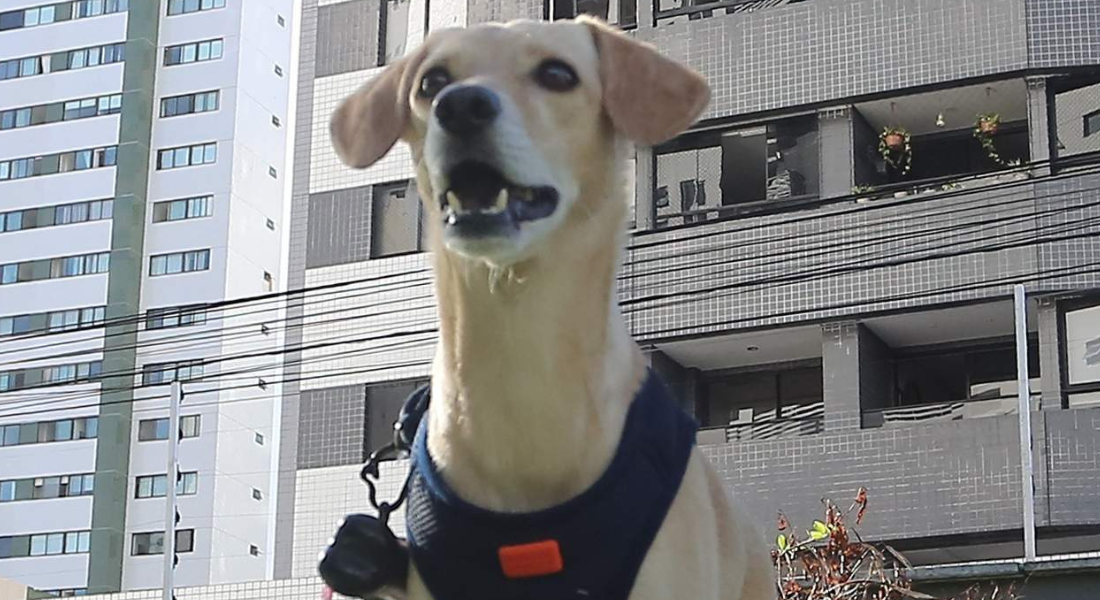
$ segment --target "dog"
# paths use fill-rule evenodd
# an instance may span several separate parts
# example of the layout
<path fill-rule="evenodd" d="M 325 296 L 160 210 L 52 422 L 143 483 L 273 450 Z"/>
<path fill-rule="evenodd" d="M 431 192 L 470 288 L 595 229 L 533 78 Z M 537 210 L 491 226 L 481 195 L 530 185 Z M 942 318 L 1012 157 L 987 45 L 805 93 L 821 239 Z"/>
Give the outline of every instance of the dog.
<path fill-rule="evenodd" d="M 709 101 L 710 89 L 699 74 L 595 19 L 580 17 L 569 22 L 518 21 L 433 32 L 424 43 L 345 99 L 332 115 L 330 133 L 339 158 L 353 168 L 369 168 L 400 139 L 410 146 L 429 230 L 439 316 L 439 342 L 433 364 L 425 445 L 432 464 L 458 499 L 480 510 L 509 515 L 550 511 L 584 494 L 609 470 L 627 426 L 632 399 L 647 385 L 648 367 L 618 308 L 615 281 L 625 239 L 628 206 L 625 161 L 632 144 L 653 145 L 672 138 L 694 123 Z M 628 587 L 630 600 L 763 600 L 777 597 L 764 540 L 692 442 L 677 487 Z M 420 600 L 436 597 L 414 559 L 404 587 L 377 593 Z M 560 561 L 560 547 L 520 547 L 519 567 L 545 568 L 545 551 Z M 590 590 L 576 590 L 574 597 L 589 597 Z"/>

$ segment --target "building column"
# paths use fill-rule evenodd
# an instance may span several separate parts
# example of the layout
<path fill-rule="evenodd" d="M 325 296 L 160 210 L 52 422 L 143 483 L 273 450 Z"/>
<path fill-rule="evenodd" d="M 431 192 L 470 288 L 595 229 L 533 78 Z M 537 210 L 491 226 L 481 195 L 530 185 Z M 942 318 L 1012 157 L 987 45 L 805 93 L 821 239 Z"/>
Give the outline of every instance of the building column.
<path fill-rule="evenodd" d="M 825 430 L 829 432 L 856 430 L 861 427 L 860 387 L 859 368 L 859 324 L 853 321 L 822 324 L 823 400 L 824 404 Z"/>
<path fill-rule="evenodd" d="M 1051 114 L 1053 107 L 1050 102 L 1046 77 L 1041 77 L 1026 77 L 1029 145 L 1029 154 L 1031 162 L 1047 161 L 1052 158 L 1051 153 L 1051 129 L 1053 121 Z M 1031 169 L 1034 176 L 1049 174 L 1051 170 L 1049 164 Z"/>
<path fill-rule="evenodd" d="M 635 146 L 634 193 L 635 228 L 642 231 L 652 230 L 655 224 L 656 212 L 653 195 L 655 173 L 652 148 L 643 146 Z"/>
<path fill-rule="evenodd" d="M 1038 324 L 1041 406 L 1042 410 L 1059 410 L 1063 408 L 1062 378 L 1061 374 L 1063 366 L 1060 335 L 1059 318 L 1056 299 L 1051 297 L 1039 297 L 1038 302 Z"/>
<path fill-rule="evenodd" d="M 686 368 L 660 350 L 652 350 L 646 354 L 649 366 L 659 375 L 683 410 L 698 421 L 698 416 L 696 408 L 698 373 L 696 369 Z"/>
<path fill-rule="evenodd" d="M 104 373 L 117 375 L 105 377 L 101 386 L 95 461 L 95 487 L 92 501 L 90 546 L 86 587 L 90 595 L 121 591 L 124 557 L 129 555 L 129 543 L 125 531 L 134 397 L 132 373 L 136 368 L 137 325 L 126 317 L 140 313 L 141 282 L 142 278 L 152 123 L 155 117 L 155 86 L 160 15 L 159 3 L 131 2 L 127 17 L 126 58 L 123 74 L 123 107 L 120 118 L 109 272 L 107 286 L 106 320 L 102 367 Z"/>
<path fill-rule="evenodd" d="M 889 367 L 889 347 L 883 342 L 867 327 L 855 321 L 822 324 L 823 399 L 826 431 L 831 432 L 857 430 L 862 427 L 864 409 L 887 408 L 892 395 L 893 381 Z"/>
<path fill-rule="evenodd" d="M 823 109 L 818 112 L 819 138 L 819 193 L 821 198 L 839 197 L 849 195 L 855 184 L 854 175 L 854 141 L 851 108 L 845 107 Z"/>

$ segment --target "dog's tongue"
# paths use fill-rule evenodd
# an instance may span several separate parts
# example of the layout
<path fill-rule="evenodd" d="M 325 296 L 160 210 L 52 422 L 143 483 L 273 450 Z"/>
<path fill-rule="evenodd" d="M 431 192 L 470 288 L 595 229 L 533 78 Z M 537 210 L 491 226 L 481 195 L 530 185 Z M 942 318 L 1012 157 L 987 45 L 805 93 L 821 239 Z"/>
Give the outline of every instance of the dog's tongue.
<path fill-rule="evenodd" d="M 456 195 L 462 204 L 463 209 L 469 211 L 487 209 L 493 207 L 501 190 L 505 188 L 508 184 L 500 172 L 493 168 L 483 164 L 474 162 L 461 163 L 450 172 L 450 191 Z"/>

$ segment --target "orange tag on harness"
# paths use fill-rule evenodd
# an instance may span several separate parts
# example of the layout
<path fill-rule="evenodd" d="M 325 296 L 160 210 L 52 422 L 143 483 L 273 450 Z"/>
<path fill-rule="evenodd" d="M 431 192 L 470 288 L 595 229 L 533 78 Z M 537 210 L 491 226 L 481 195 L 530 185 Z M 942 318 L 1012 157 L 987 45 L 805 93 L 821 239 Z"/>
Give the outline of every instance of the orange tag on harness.
<path fill-rule="evenodd" d="M 558 542 L 554 540 L 546 540 L 532 543 L 499 547 L 498 552 L 499 558 L 504 575 L 510 579 L 516 579 L 548 575 L 563 571 L 563 561 Z"/>

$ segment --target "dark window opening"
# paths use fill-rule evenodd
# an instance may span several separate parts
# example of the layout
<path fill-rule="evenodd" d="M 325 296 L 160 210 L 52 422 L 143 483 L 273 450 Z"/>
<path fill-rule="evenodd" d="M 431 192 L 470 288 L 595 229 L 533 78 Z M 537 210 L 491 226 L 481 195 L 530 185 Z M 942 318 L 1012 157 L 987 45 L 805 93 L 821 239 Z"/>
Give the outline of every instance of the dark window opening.
<path fill-rule="evenodd" d="M 380 15 L 378 45 L 378 66 L 389 64 L 405 55 L 409 26 L 409 10 L 412 0 L 384 0 L 380 7 Z"/>
<path fill-rule="evenodd" d="M 821 364 L 811 366 L 764 369 L 711 375 L 706 378 L 700 410 L 699 420 L 703 427 L 725 427 L 730 440 L 767 439 L 792 435 L 811 435 L 823 430 L 823 373 Z"/>
<path fill-rule="evenodd" d="M 762 202 L 775 202 L 817 195 L 819 179 L 817 118 L 813 115 L 786 119 L 762 125 L 688 137 L 666 145 L 657 152 L 655 197 L 656 223 L 661 226 L 698 222 L 735 213 L 737 208 Z"/>
<path fill-rule="evenodd" d="M 365 385 L 366 416 L 364 446 L 364 457 L 368 455 L 382 445 L 393 440 L 393 423 L 397 420 L 402 407 L 409 396 L 419 388 L 428 383 L 426 378 L 408 381 L 371 384 Z"/>
<path fill-rule="evenodd" d="M 1091 136 L 1100 132 L 1100 110 L 1095 111 L 1095 112 L 1088 114 L 1083 117 L 1084 125 L 1084 136 L 1087 137 Z"/>
<path fill-rule="evenodd" d="M 579 15 L 584 14 L 597 17 L 609 23 L 624 28 L 636 27 L 637 23 L 637 0 L 552 0 L 551 16 L 553 20 L 571 19 Z"/>
<path fill-rule="evenodd" d="M 417 252 L 426 249 L 425 237 L 426 231 L 422 204 L 419 200 L 414 183 L 410 181 L 373 186 L 372 197 L 370 258 L 377 258 Z"/>
<path fill-rule="evenodd" d="M 1011 341 L 987 341 L 958 346 L 895 351 L 875 368 L 887 370 L 881 373 L 892 386 L 884 409 L 866 411 L 863 426 L 875 427 L 897 423 L 955 420 L 1012 414 L 1017 410 L 1018 386 L 1015 342 Z M 1037 337 L 1028 341 L 1029 387 L 1033 399 L 1040 390 L 1040 369 Z"/>

